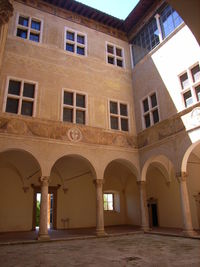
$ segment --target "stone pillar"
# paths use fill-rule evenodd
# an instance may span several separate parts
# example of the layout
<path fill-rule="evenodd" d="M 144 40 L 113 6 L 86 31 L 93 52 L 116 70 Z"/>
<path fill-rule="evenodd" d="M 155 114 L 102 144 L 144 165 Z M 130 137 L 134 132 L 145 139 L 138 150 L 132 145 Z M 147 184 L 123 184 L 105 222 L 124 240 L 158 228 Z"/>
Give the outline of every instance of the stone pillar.
<path fill-rule="evenodd" d="M 188 193 L 186 180 L 187 176 L 188 175 L 184 172 L 179 173 L 181 174 L 177 174 L 177 178 L 179 183 L 180 194 L 182 211 L 183 223 L 183 232 L 185 236 L 193 236 L 196 234 L 193 229 L 192 224 L 191 214 L 190 209 L 189 198 Z"/>
<path fill-rule="evenodd" d="M 104 216 L 103 199 L 103 179 L 95 179 L 94 182 L 96 186 L 96 235 L 99 236 L 103 236 L 105 235 L 104 226 Z"/>
<path fill-rule="evenodd" d="M 138 181 L 137 183 L 139 187 L 140 193 L 140 197 L 141 213 L 141 226 L 142 230 L 147 231 L 149 230 L 149 224 L 148 211 L 146 195 L 146 181 Z"/>
<path fill-rule="evenodd" d="M 49 177 L 42 176 L 40 179 L 41 185 L 41 199 L 40 210 L 40 214 L 39 231 L 38 240 L 47 240 L 50 238 L 48 234 L 48 189 Z"/>

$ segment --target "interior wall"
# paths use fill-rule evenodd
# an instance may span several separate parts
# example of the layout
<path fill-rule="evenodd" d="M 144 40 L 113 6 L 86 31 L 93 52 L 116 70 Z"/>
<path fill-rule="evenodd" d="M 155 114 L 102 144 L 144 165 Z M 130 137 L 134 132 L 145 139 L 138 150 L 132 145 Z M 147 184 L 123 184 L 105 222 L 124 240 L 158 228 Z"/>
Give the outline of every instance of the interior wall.
<path fill-rule="evenodd" d="M 195 196 L 200 193 L 200 159 L 192 153 L 191 154 L 188 160 L 187 171 L 188 175 L 187 180 L 187 185 L 189 197 L 191 212 L 193 227 L 195 229 L 199 229 L 200 227 L 200 222 L 198 216 L 199 211 L 200 213 L 200 207 L 199 210 L 197 208 L 197 204 L 194 197 Z M 199 205 L 200 206 L 200 202 Z"/>
<path fill-rule="evenodd" d="M 78 177 L 65 183 L 65 192 L 62 185 L 57 192 L 57 229 L 77 228 L 92 227 L 96 227 L 96 190 L 91 175 L 86 174 L 86 175 Z M 60 179 L 54 172 L 51 177 L 52 183 L 51 181 L 50 186 L 56 186 L 61 183 Z"/>
<path fill-rule="evenodd" d="M 110 225 L 121 225 L 125 224 L 136 225 L 140 225 L 140 210 L 139 193 L 136 182 L 136 179 L 132 173 L 127 168 L 120 164 L 115 162 L 110 165 L 107 170 L 105 174 L 105 182 L 103 188 L 103 192 L 113 192 L 118 193 L 120 201 L 120 210 L 114 211 L 104 211 L 104 222 L 105 226 Z"/>
<path fill-rule="evenodd" d="M 163 227 L 182 228 L 182 218 L 180 198 L 179 187 L 178 183 L 175 179 L 171 177 L 171 182 L 168 184 L 166 179 L 165 178 L 158 169 L 152 166 L 148 168 L 147 175 L 147 199 L 152 198 L 157 199 L 158 219 L 159 227 Z"/>
<path fill-rule="evenodd" d="M 28 231 L 32 229 L 32 222 L 33 200 L 33 192 L 31 188 L 25 193 L 23 190 L 23 185 L 17 173 L 13 170 L 9 168 L 0 168 L 0 232 L 19 231 Z"/>

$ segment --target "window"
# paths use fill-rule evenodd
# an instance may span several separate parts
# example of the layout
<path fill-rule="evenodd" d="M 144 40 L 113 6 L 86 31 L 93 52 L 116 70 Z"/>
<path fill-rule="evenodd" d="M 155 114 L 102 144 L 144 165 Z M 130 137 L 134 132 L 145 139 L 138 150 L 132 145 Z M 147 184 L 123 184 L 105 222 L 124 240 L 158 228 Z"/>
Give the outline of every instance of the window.
<path fill-rule="evenodd" d="M 62 120 L 68 122 L 80 124 L 86 124 L 86 96 L 85 94 L 69 91 L 64 91 L 63 94 L 63 101 L 62 116 Z"/>
<path fill-rule="evenodd" d="M 146 128 L 147 128 L 157 123 L 160 119 L 159 120 L 159 115 L 157 99 L 156 93 L 155 92 L 151 94 L 144 99 L 143 98 L 142 105 L 143 123 L 145 127 Z"/>
<path fill-rule="evenodd" d="M 132 42 L 132 50 L 133 60 L 134 64 L 136 64 L 146 55 L 152 50 L 164 39 L 174 31 L 183 21 L 182 19 L 176 11 L 172 9 L 172 7 L 168 5 L 164 7 L 159 11 L 157 13 L 141 30 L 133 39 Z M 154 18 L 157 16 L 159 19 Z"/>
<path fill-rule="evenodd" d="M 181 17 L 178 14 L 172 7 L 168 5 L 164 9 L 161 13 L 160 16 L 160 21 L 162 30 L 163 38 L 165 38 L 179 26 L 183 21 Z"/>
<path fill-rule="evenodd" d="M 116 130 L 129 131 L 128 114 L 128 108 L 127 104 L 121 103 L 117 101 L 111 101 L 109 102 L 110 118 L 110 128 Z"/>
<path fill-rule="evenodd" d="M 107 211 L 113 211 L 114 209 L 114 194 L 112 193 L 105 193 L 103 194 L 104 206 L 104 210 Z"/>
<path fill-rule="evenodd" d="M 65 45 L 64 49 L 69 52 L 77 54 L 82 56 L 86 56 L 87 52 L 86 50 L 87 48 L 86 43 L 87 45 L 86 39 L 86 35 L 82 33 L 80 33 L 71 29 L 65 28 Z"/>
<path fill-rule="evenodd" d="M 179 77 L 180 82 L 181 86 L 181 91 L 184 104 L 185 107 L 188 107 L 200 101 L 200 69 L 199 64 L 196 64 L 196 65 L 187 70 L 181 75 Z"/>
<path fill-rule="evenodd" d="M 34 83 L 21 80 L 9 79 L 7 91 L 6 101 L 5 112 L 24 115 L 27 116 L 34 116 L 35 110 L 36 89 L 36 84 Z"/>
<path fill-rule="evenodd" d="M 20 37 L 21 38 L 30 40 L 36 42 L 41 42 L 41 28 L 42 24 L 40 20 L 33 18 L 27 16 L 19 15 L 18 20 L 16 32 L 16 36 Z"/>
<path fill-rule="evenodd" d="M 107 43 L 106 50 L 107 59 L 107 63 L 118 66 L 119 67 L 124 67 L 124 54 L 123 49 L 119 47 L 112 44 Z"/>

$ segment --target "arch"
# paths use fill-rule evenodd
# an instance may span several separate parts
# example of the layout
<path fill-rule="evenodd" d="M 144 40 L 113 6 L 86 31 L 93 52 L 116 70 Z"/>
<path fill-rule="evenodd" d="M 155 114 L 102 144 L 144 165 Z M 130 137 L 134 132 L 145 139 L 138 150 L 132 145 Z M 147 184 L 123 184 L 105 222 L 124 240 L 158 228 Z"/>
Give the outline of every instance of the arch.
<path fill-rule="evenodd" d="M 96 171 L 94 167 L 90 161 L 90 160 L 83 156 L 78 154 L 66 154 L 64 155 L 63 155 L 55 160 L 55 161 L 51 168 L 50 174 L 53 172 L 51 171 L 57 172 L 58 175 L 60 179 L 62 179 L 61 175 L 59 171 L 59 170 L 54 171 L 54 169 L 57 163 L 61 160 L 65 158 L 76 158 L 82 160 L 87 163 L 91 171 L 92 175 L 94 178 L 95 180 L 97 176 Z M 64 181 L 61 182 L 64 183 Z"/>
<path fill-rule="evenodd" d="M 103 171 L 103 177 L 105 177 L 105 173 L 107 169 L 113 162 L 117 162 L 128 168 L 137 179 L 138 179 L 139 175 L 139 171 L 138 170 L 132 162 L 126 159 L 120 158 L 116 158 L 118 159 L 115 159 L 109 162 L 106 166 Z"/>
<path fill-rule="evenodd" d="M 182 160 L 181 167 L 181 172 L 187 172 L 187 167 L 188 159 L 191 153 L 194 149 L 196 147 L 199 145 L 200 145 L 200 140 L 190 145 L 185 152 L 185 153 Z"/>
<path fill-rule="evenodd" d="M 15 171 L 18 175 L 22 183 L 22 186 L 25 187 L 27 186 L 28 180 L 32 178 L 35 174 L 40 173 L 41 176 L 41 166 L 40 164 L 34 155 L 28 151 L 24 150 L 25 149 L 14 148 L 10 148 L 8 149 L 7 149 L 0 151 L 0 167 L 6 167 L 11 169 Z M 27 159 L 29 157 L 35 164 L 37 166 L 33 173 L 27 174 L 23 173 L 24 167 L 24 162 L 23 162 L 19 160 L 18 161 L 17 163 L 15 159 L 14 161 L 11 156 L 14 152 L 26 154 L 25 155 Z M 21 169 L 20 171 L 19 162 L 21 165 Z M 7 156 L 7 158 L 4 158 L 4 156 Z M 8 154 L 12 153 L 11 154 L 11 155 Z M 20 159 L 20 157 L 17 158 Z"/>
<path fill-rule="evenodd" d="M 150 166 L 151 165 L 156 166 L 154 167 L 158 168 L 165 178 L 167 183 L 171 181 L 171 177 L 174 176 L 174 167 L 171 161 L 164 155 L 158 155 L 150 157 L 145 163 L 144 163 L 141 174 L 141 181 L 146 181 L 146 177 L 147 171 Z"/>

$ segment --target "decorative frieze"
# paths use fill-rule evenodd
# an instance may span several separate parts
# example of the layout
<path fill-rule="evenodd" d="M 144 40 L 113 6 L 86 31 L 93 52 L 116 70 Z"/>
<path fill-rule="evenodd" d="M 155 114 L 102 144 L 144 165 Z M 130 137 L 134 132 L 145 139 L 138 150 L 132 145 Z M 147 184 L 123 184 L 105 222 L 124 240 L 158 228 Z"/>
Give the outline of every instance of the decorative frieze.
<path fill-rule="evenodd" d="M 116 133 L 102 129 L 93 127 L 78 125 L 74 126 L 70 123 L 64 123 L 52 121 L 45 121 L 34 118 L 27 118 L 6 116 L 2 116 L 0 119 L 0 133 L 12 134 L 22 136 L 37 137 L 58 140 L 65 141 L 69 141 L 75 143 L 80 142 L 89 144 L 106 145 L 121 147 L 126 148 L 137 148 L 136 137 L 127 133 L 121 133 L 123 132 Z"/>

